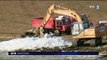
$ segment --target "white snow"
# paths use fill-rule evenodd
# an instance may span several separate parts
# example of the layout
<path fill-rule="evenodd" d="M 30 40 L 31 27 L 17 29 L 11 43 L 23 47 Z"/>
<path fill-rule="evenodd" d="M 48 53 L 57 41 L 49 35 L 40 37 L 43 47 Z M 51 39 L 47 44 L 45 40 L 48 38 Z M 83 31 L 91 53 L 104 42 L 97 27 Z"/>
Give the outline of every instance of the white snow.
<path fill-rule="evenodd" d="M 50 47 L 48 48 L 58 47 L 66 45 L 72 45 L 72 42 L 64 40 L 62 37 L 49 37 L 49 35 L 45 34 L 44 38 L 40 38 L 36 37 L 35 38 L 33 37 L 19 38 L 14 39 L 7 41 L 0 42 L 0 50 L 2 51 L 6 50 L 7 51 L 13 51 L 19 49 L 34 49 L 44 47 Z"/>

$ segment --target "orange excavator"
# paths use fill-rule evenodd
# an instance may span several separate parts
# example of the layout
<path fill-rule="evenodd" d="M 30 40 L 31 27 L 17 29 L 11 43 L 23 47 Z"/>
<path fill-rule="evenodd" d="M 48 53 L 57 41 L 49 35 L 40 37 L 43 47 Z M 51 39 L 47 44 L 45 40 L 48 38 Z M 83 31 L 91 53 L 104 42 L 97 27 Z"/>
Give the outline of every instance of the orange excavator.
<path fill-rule="evenodd" d="M 46 24 L 51 16 L 56 13 L 56 14 L 60 14 L 65 15 L 72 17 L 77 21 L 73 23 L 72 36 L 73 40 L 71 41 L 76 42 L 72 44 L 75 46 L 78 46 L 82 44 L 84 44 L 85 41 L 90 41 L 90 45 L 92 46 L 96 46 L 101 45 L 102 41 L 102 37 L 106 35 L 107 37 L 107 32 L 106 27 L 102 26 L 99 26 L 95 27 L 89 24 L 89 22 L 86 16 L 85 15 L 81 15 L 79 14 L 74 10 L 73 10 L 63 7 L 55 5 L 51 5 L 48 9 L 46 16 L 44 17 L 43 24 L 42 22 L 40 29 L 41 27 L 40 32 L 41 33 L 43 28 Z M 43 36 L 43 32 L 42 34 L 39 34 Z"/>
<path fill-rule="evenodd" d="M 105 27 L 101 26 L 95 27 L 89 24 L 89 20 L 88 19 L 85 15 L 86 14 L 79 14 L 74 10 L 73 10 L 63 7 L 56 5 L 52 4 L 54 5 L 52 5 L 49 7 L 47 12 L 44 18 L 43 19 L 43 20 L 38 30 L 39 30 L 40 37 L 43 37 L 44 33 L 43 34 L 44 30 L 44 27 L 47 23 L 48 22 L 50 17 L 54 14 L 58 14 L 65 15 L 72 17 L 77 21 L 73 22 L 72 27 L 73 25 L 72 34 L 72 39 L 73 37 L 72 42 L 73 42 L 72 45 L 75 46 L 81 46 L 79 45 L 84 44 L 85 41 L 89 41 L 90 39 L 90 45 L 93 46 L 101 45 L 102 41 L 102 37 L 106 35 L 107 35 L 106 33 L 107 31 Z"/>

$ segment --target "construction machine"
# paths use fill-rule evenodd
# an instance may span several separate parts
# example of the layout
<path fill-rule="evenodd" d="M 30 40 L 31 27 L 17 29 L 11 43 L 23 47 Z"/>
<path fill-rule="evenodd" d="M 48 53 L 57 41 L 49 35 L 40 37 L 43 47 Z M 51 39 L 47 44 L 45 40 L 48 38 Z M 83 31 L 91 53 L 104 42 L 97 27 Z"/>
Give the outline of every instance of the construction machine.
<path fill-rule="evenodd" d="M 76 11 L 68 9 L 68 8 L 63 7 L 56 5 L 52 4 L 54 5 L 52 5 L 49 7 L 47 12 L 44 18 L 43 19 L 39 18 L 38 18 L 34 20 L 33 18 L 32 23 L 33 21 L 32 26 L 34 28 L 39 28 L 41 31 L 40 27 L 41 29 L 41 27 L 45 29 L 44 30 L 47 34 L 46 30 L 47 32 L 47 30 L 52 32 L 56 34 L 54 35 L 61 35 L 61 32 L 63 32 L 67 31 L 68 34 L 68 32 L 71 33 L 71 29 L 73 24 L 72 23 L 77 20 L 80 22 L 81 20 L 80 21 L 81 17 L 86 18 L 84 19 L 86 23 L 87 21 L 88 23 L 88 20 L 85 14 L 82 14 L 79 16 L 80 15 L 76 13 Z M 70 23 L 66 25 L 63 21 L 64 20 L 55 19 L 55 20 L 51 18 L 54 14 L 58 14 L 66 16 L 70 16 L 69 17 L 74 19 L 68 19 L 68 23 Z M 35 30 L 33 29 L 32 28 L 29 32 L 29 30 L 25 32 L 22 36 L 22 37 L 30 35 L 30 36 L 34 36 L 36 34 L 32 32 Z M 39 33 L 40 35 L 40 30 Z"/>
<path fill-rule="evenodd" d="M 85 24 L 85 28 L 89 28 L 89 23 L 88 19 L 85 14 L 80 14 L 82 15 L 78 14 L 75 10 L 73 10 L 63 7 L 56 5 L 52 4 L 54 5 L 51 5 L 48 9 L 47 13 L 44 18 L 42 23 L 41 24 L 42 27 L 40 28 L 45 28 L 44 27 L 47 23 L 48 22 L 50 17 L 54 14 L 59 14 L 66 15 L 72 17 L 79 23 L 84 23 Z M 73 25 L 75 25 L 74 23 Z M 39 29 L 41 30 L 43 29 Z M 72 33 L 73 33 L 73 32 L 72 31 Z"/>
<path fill-rule="evenodd" d="M 54 5 L 52 5 L 49 7 L 47 12 L 44 18 L 43 19 L 43 20 L 39 28 L 39 33 L 42 37 L 44 33 L 43 34 L 44 29 L 43 31 L 45 25 L 46 25 L 49 20 L 49 19 L 53 14 L 57 14 L 66 15 L 71 17 L 75 19 L 75 22 L 73 22 L 72 27 L 73 27 L 72 32 L 72 39 L 73 37 L 72 42 L 73 42 L 72 45 L 75 46 L 81 46 L 79 45 L 84 44 L 85 41 L 90 41 L 90 45 L 92 46 L 96 46 L 101 44 L 102 42 L 102 37 L 106 35 L 107 35 L 105 32 L 107 32 L 106 28 L 102 26 L 99 26 L 95 27 L 90 25 L 89 22 L 89 21 L 85 14 L 79 14 L 74 10 L 73 10 L 63 7 L 56 5 L 52 4 Z"/>
<path fill-rule="evenodd" d="M 88 19 L 84 14 L 82 15 L 78 14 L 75 10 L 73 10 L 63 7 L 55 5 L 51 5 L 48 10 L 46 16 L 45 16 L 42 24 L 41 24 L 43 28 L 49 20 L 49 19 L 52 15 L 56 13 L 57 14 L 61 14 L 66 15 L 72 17 L 77 21 L 75 22 L 73 22 L 72 36 L 73 40 L 72 39 L 73 43 L 71 43 L 75 46 L 80 46 L 80 45 L 85 43 L 85 41 L 88 42 L 86 41 L 90 41 L 90 45 L 92 46 L 96 46 L 101 45 L 102 41 L 102 37 L 106 35 L 107 37 L 107 32 L 106 34 L 107 30 L 106 27 L 102 26 L 97 26 L 95 27 L 89 24 L 89 20 Z"/>

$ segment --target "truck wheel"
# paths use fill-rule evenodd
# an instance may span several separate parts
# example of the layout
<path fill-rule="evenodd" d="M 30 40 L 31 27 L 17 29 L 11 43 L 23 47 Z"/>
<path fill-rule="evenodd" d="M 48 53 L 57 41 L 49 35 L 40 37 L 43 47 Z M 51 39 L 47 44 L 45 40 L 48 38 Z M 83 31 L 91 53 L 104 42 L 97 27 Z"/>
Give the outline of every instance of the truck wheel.
<path fill-rule="evenodd" d="M 61 31 L 57 30 L 54 31 L 55 36 L 60 36 L 61 35 Z"/>

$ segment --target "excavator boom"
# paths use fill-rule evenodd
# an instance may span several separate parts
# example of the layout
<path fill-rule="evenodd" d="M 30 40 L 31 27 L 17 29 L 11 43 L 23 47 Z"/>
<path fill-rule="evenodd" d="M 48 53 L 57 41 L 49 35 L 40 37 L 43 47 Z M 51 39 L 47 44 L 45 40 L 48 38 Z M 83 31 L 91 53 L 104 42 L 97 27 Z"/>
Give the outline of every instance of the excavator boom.
<path fill-rule="evenodd" d="M 47 12 L 45 16 L 41 25 L 43 26 L 41 27 L 44 27 L 48 21 L 50 17 L 54 14 L 60 14 L 70 16 L 72 17 L 79 22 L 82 22 L 81 16 L 78 14 L 77 13 L 75 10 L 71 10 L 67 8 L 56 5 L 52 4 L 54 5 L 52 5 L 49 7 Z"/>

